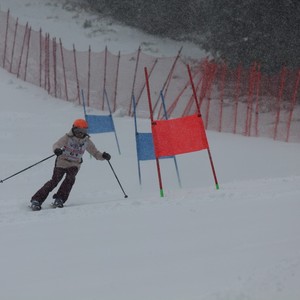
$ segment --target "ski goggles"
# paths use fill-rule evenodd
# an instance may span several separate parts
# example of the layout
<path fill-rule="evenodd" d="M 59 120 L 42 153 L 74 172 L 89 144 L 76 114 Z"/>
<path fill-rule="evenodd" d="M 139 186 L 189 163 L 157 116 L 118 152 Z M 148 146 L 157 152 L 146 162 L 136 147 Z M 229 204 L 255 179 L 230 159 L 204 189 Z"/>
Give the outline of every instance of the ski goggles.
<path fill-rule="evenodd" d="M 74 127 L 73 130 L 74 135 L 78 137 L 85 137 L 87 134 L 87 130 L 86 128 L 82 128 Z"/>

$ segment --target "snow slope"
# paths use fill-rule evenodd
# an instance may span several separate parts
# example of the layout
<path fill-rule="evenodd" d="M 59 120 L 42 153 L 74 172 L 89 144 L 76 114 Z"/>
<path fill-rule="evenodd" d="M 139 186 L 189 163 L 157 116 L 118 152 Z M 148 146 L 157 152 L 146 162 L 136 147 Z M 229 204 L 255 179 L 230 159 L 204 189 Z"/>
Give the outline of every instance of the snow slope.
<path fill-rule="evenodd" d="M 299 235 L 300 191 L 299 185 L 300 177 L 299 144 L 276 142 L 269 139 L 253 138 L 208 132 L 208 137 L 221 189 L 216 191 L 206 151 L 177 156 L 183 188 L 179 188 L 172 160 L 161 161 L 163 181 L 166 197 L 159 198 L 155 162 L 142 162 L 142 187 L 138 183 L 133 120 L 126 117 L 121 118 L 115 117 L 115 123 L 122 154 L 118 154 L 113 134 L 92 135 L 92 139 L 100 150 L 109 152 L 112 156 L 111 162 L 129 198 L 125 198 L 108 164 L 92 159 L 86 154 L 74 188 L 66 207 L 62 209 L 50 209 L 51 198 L 47 199 L 41 212 L 31 212 L 27 206 L 32 195 L 41 185 L 51 177 L 54 159 L 50 159 L 0 184 L 0 298 L 7 300 L 73 299 L 142 300 L 296 300 L 300 299 L 300 239 Z M 69 130 L 74 119 L 83 116 L 82 108 L 49 96 L 45 91 L 21 81 L 1 69 L 0 74 L 0 135 L 1 157 L 0 181 L 50 155 L 52 144 L 62 135 Z M 16 12 L 34 23 L 36 13 L 29 14 L 30 8 L 39 9 L 54 9 L 49 5 L 42 6 L 43 1 L 30 1 L 26 2 L 11 0 Z M 149 131 L 149 120 L 138 120 L 141 128 Z M 1 1 L 0 7 L 3 11 L 7 1 Z M 77 42 L 83 33 L 78 29 Z M 69 24 L 74 32 L 79 27 Z M 57 6 L 54 15 L 58 15 L 60 11 Z"/>
<path fill-rule="evenodd" d="M 41 28 L 43 32 L 49 33 L 51 37 L 61 38 L 65 48 L 69 49 L 73 49 L 73 44 L 75 44 L 77 50 L 84 51 L 88 51 L 88 45 L 91 45 L 92 50 L 95 52 L 103 51 L 107 45 L 109 51 L 116 54 L 120 51 L 123 54 L 135 52 L 140 46 L 143 52 L 156 56 L 176 56 L 180 48 L 183 46 L 182 55 L 187 57 L 198 58 L 208 55 L 197 46 L 191 43 L 184 43 L 178 42 L 168 39 L 162 39 L 143 33 L 137 29 L 116 24 L 107 18 L 100 18 L 96 15 L 91 14 L 83 11 L 78 8 L 74 11 L 71 4 L 65 5 L 65 9 L 61 8 L 64 2 L 69 1 L 53 0 L 0 0 L 0 10 L 5 11 L 9 9 L 12 16 L 19 19 L 19 22 L 24 24 L 28 21 L 34 30 L 38 30 Z M 84 27 L 87 20 L 91 25 L 91 27 Z"/>

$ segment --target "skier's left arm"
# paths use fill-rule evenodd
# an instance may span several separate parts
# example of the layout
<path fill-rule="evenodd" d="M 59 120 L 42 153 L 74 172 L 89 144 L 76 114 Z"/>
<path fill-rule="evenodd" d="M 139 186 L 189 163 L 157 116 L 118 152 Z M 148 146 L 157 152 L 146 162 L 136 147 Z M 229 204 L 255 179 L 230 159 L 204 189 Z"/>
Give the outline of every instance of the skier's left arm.
<path fill-rule="evenodd" d="M 108 160 L 110 159 L 110 155 L 108 153 L 99 151 L 96 147 L 94 143 L 89 139 L 88 138 L 87 145 L 87 149 L 86 147 L 87 152 L 91 154 L 95 159 L 100 160 Z"/>

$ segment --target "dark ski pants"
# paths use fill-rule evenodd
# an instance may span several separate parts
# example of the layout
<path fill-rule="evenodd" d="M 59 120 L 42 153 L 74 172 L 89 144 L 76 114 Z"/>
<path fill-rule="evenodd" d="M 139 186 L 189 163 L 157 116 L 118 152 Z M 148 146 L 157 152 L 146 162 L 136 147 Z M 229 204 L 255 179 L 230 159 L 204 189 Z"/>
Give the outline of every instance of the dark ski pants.
<path fill-rule="evenodd" d="M 36 200 L 40 202 L 41 204 L 45 201 L 49 194 L 59 183 L 62 179 L 65 174 L 66 176 L 59 188 L 57 192 L 54 196 L 54 198 L 60 198 L 64 203 L 66 202 L 68 198 L 74 183 L 75 183 L 75 179 L 79 169 L 76 167 L 65 168 L 61 168 L 55 167 L 53 173 L 51 180 L 50 180 L 44 184 L 44 186 L 40 189 L 32 196 L 32 200 Z"/>

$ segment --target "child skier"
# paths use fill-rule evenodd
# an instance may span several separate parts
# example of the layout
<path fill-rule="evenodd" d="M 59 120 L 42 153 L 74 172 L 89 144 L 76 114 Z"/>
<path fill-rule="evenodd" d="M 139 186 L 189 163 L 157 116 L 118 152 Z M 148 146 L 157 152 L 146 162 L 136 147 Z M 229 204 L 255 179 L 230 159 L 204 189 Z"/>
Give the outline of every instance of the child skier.
<path fill-rule="evenodd" d="M 65 175 L 66 176 L 55 195 L 53 196 L 54 200 L 53 206 L 61 208 L 63 207 L 68 198 L 74 183 L 82 161 L 82 157 L 86 149 L 96 160 L 110 160 L 111 156 L 105 152 L 101 152 L 95 147 L 94 143 L 90 140 L 90 136 L 87 134 L 88 124 L 84 119 L 76 119 L 74 122 L 71 130 L 57 141 L 53 146 L 53 150 L 57 157 L 55 163 L 52 178 L 41 187 L 31 198 L 31 206 L 32 210 L 40 210 L 42 204 L 46 199 L 51 191 L 56 187 Z"/>

